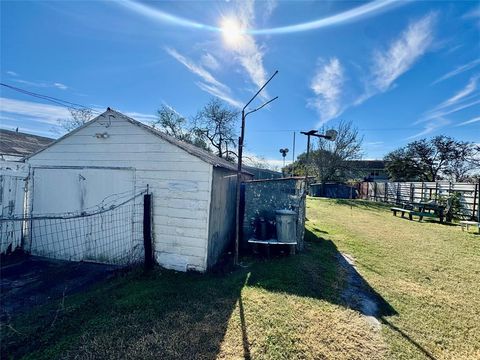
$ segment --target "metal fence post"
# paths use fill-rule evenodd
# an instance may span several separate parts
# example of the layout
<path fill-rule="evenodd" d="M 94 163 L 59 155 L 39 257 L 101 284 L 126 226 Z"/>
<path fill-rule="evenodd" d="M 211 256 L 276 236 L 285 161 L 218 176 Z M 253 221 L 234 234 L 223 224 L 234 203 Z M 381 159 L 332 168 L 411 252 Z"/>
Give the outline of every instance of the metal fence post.
<path fill-rule="evenodd" d="M 151 197 L 152 195 L 148 193 L 144 195 L 144 202 L 143 225 L 143 237 L 144 243 L 145 263 L 144 261 L 145 270 L 151 270 L 153 267 L 153 253 L 152 242 L 151 219 L 151 204 L 152 202 Z"/>
<path fill-rule="evenodd" d="M 479 207 L 476 206 L 477 200 L 478 199 L 479 199 L 479 194 L 478 194 L 480 190 L 480 180 L 478 184 L 475 184 L 474 191 L 474 195 L 472 213 L 472 220 L 475 220 L 475 215 L 476 211 L 479 212 L 480 202 L 479 200 L 479 206 Z"/>

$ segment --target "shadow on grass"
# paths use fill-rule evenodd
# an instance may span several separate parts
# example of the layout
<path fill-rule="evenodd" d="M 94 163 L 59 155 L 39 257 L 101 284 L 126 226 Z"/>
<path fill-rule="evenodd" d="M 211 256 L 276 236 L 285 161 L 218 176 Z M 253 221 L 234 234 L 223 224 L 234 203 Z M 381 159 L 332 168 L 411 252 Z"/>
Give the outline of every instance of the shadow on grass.
<path fill-rule="evenodd" d="M 384 210 L 388 209 L 393 205 L 380 202 L 376 202 L 367 200 L 357 199 L 332 199 L 332 200 L 335 204 L 365 209 L 374 210 Z"/>
<path fill-rule="evenodd" d="M 69 297 L 59 312 L 59 302 L 39 308 L 2 328 L 1 358 L 19 358 L 23 356 L 36 359 L 67 358 L 96 358 L 189 359 L 193 358 L 216 359 L 220 353 L 229 322 L 236 318 L 241 328 L 241 349 L 243 358 L 251 359 L 251 351 L 241 290 L 245 285 L 264 289 L 269 291 L 325 300 L 331 303 L 358 311 L 367 316 L 374 316 L 399 333 L 428 356 L 428 352 L 384 318 L 397 314 L 396 310 L 362 278 L 351 261 L 340 253 L 333 242 L 322 238 L 305 229 L 306 251 L 294 256 L 278 256 L 268 261 L 252 260 L 248 266 L 225 274 L 209 274 L 205 275 L 158 270 L 146 275 L 140 271 L 118 277 L 101 284 L 91 291 Z"/>
<path fill-rule="evenodd" d="M 208 275 L 177 273 L 165 270 L 156 270 L 150 274 L 144 274 L 141 270 L 99 284 L 95 289 L 66 298 L 63 307 L 60 299 L 47 306 L 36 308 L 31 313 L 20 316 L 2 327 L 1 358 L 20 358 L 26 356 L 33 359 L 76 358 L 90 358 L 115 359 L 121 358 L 164 359 L 191 359 L 196 358 L 215 359 L 219 352 L 230 318 L 240 314 L 235 310 L 239 302 L 242 325 L 245 358 L 249 358 L 248 341 L 240 294 L 247 275 L 246 271 L 240 270 L 225 276 L 212 274 Z"/>
<path fill-rule="evenodd" d="M 322 299 L 338 305 L 353 309 L 365 315 L 378 317 L 395 315 L 398 313 L 363 279 L 351 262 L 342 255 L 332 241 L 321 238 L 307 228 L 305 234 L 306 251 L 293 257 L 284 257 L 275 259 L 263 266 L 253 266 L 247 284 L 251 286 L 260 287 L 270 291 Z"/>

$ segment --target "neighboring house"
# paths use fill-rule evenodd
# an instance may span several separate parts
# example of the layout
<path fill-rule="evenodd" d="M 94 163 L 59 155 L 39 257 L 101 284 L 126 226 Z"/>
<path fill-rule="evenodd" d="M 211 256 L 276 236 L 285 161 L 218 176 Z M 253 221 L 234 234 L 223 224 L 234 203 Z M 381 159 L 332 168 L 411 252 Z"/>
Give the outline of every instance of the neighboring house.
<path fill-rule="evenodd" d="M 193 270 L 205 271 L 215 264 L 224 250 L 234 238 L 235 229 L 236 179 L 236 165 L 190 144 L 178 140 L 109 108 L 106 112 L 57 140 L 45 148 L 25 159 L 30 165 L 30 206 L 33 215 L 77 211 L 100 204 L 104 198 L 127 193 L 136 194 L 148 188 L 153 200 L 152 224 L 155 258 L 161 266 L 181 271 Z M 247 180 L 252 176 L 246 174 Z"/>
<path fill-rule="evenodd" d="M 388 181 L 388 173 L 385 166 L 385 162 L 382 160 L 352 160 L 347 162 L 348 163 L 353 172 L 356 179 L 360 179 L 366 181 Z"/>
<path fill-rule="evenodd" d="M 19 161 L 24 157 L 36 152 L 53 142 L 55 139 L 14 131 L 0 129 L 0 160 L 9 161 Z"/>

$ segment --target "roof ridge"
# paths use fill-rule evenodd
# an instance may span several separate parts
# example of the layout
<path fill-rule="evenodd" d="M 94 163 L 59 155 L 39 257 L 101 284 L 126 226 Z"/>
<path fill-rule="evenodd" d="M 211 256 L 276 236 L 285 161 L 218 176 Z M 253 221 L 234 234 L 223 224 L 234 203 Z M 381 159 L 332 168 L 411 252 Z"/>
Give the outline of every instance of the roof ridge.
<path fill-rule="evenodd" d="M 109 107 L 102 115 L 109 111 L 124 118 L 128 121 L 136 125 L 141 127 L 155 135 L 169 142 L 170 143 L 179 147 L 188 153 L 216 167 L 220 167 L 235 171 L 238 169 L 236 163 L 232 163 L 210 152 L 192 144 L 175 138 L 153 127 L 143 123 L 131 117 Z"/>

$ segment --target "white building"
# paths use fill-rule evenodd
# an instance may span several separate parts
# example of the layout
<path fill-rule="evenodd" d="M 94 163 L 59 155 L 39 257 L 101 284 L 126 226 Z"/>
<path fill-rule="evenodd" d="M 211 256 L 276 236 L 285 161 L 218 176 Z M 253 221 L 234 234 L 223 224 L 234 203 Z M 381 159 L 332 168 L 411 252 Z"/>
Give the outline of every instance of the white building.
<path fill-rule="evenodd" d="M 184 271 L 190 270 L 205 271 L 214 265 L 225 248 L 234 237 L 235 225 L 236 165 L 192 145 L 177 140 L 109 108 L 106 112 L 79 128 L 69 133 L 25 160 L 30 165 L 29 206 L 33 216 L 45 214 L 80 211 L 98 204 L 109 196 L 128 193 L 135 194 L 149 187 L 153 201 L 153 211 L 152 222 L 155 257 L 158 263 L 164 267 Z M 32 234 L 32 242 L 41 241 Z M 82 254 L 77 254 L 76 259 L 82 259 Z"/>

